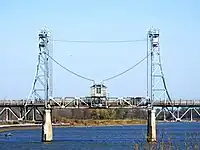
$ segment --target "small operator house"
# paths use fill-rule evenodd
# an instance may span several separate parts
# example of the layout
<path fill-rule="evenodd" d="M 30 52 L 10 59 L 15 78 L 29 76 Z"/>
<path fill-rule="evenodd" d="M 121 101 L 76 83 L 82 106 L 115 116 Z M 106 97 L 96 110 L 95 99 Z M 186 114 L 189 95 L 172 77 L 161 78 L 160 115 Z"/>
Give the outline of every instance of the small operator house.
<path fill-rule="evenodd" d="M 90 87 L 91 89 L 91 97 L 96 98 L 101 98 L 106 97 L 107 93 L 107 87 L 105 85 L 101 84 L 95 84 Z"/>

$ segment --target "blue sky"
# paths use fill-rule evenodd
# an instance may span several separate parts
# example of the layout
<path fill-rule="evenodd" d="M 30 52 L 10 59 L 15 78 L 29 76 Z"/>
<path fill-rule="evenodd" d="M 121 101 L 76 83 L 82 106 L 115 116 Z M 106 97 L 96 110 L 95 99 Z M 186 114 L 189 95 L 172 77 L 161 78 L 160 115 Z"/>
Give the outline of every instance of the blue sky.
<path fill-rule="evenodd" d="M 171 0 L 163 1 L 138 1 L 128 0 L 124 1 L 118 0 L 108 0 L 94 1 L 95 0 L 73 1 L 66 0 L 60 1 L 42 1 L 36 0 L 32 1 L 14 0 L 1 1 L 0 8 L 0 17 L 1 21 L 0 26 L 0 41 L 1 51 L 0 67 L 1 71 L 0 78 L 0 99 L 6 98 L 11 99 L 18 99 L 27 97 L 31 87 L 35 72 L 37 60 L 38 46 L 38 31 L 45 26 L 51 29 L 52 33 L 54 39 L 79 40 L 117 40 L 142 39 L 146 38 L 147 29 L 152 26 L 160 29 L 160 42 L 163 67 L 168 88 L 172 98 L 177 99 L 199 99 L 200 83 L 199 75 L 200 73 L 200 53 L 199 42 L 200 12 L 199 8 L 200 4 L 199 0 L 193 1 L 179 0 L 175 1 Z M 125 44 L 85 44 L 61 43 L 55 42 L 54 44 L 54 58 L 68 68 L 80 74 L 94 79 L 98 82 L 105 78 L 109 77 L 128 68 L 144 57 L 146 53 L 146 43 L 142 42 Z M 146 91 L 146 64 L 145 62 L 128 73 L 106 83 L 111 96 L 134 96 L 145 95 Z M 70 74 L 54 64 L 54 96 L 84 96 L 89 95 L 91 83 L 78 78 Z"/>

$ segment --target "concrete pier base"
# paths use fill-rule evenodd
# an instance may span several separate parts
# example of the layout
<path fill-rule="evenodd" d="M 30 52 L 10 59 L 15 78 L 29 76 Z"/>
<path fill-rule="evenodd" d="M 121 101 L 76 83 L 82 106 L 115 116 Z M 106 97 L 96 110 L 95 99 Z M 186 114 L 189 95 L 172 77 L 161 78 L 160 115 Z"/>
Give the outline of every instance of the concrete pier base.
<path fill-rule="evenodd" d="M 148 117 L 147 132 L 147 142 L 156 142 L 156 123 L 155 110 L 153 109 L 148 109 Z"/>
<path fill-rule="evenodd" d="M 51 142 L 53 138 L 52 127 L 51 112 L 51 110 L 49 109 L 45 109 L 44 112 L 43 122 L 42 129 L 42 141 L 45 142 Z"/>

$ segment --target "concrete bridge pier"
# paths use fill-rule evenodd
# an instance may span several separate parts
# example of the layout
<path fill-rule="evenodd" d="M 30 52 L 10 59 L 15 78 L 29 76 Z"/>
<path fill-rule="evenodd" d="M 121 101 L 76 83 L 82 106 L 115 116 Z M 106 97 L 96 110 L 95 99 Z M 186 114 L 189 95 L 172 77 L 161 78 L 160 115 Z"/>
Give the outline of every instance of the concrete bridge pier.
<path fill-rule="evenodd" d="M 45 142 L 51 142 L 53 138 L 52 127 L 51 113 L 51 109 L 45 109 L 44 111 L 43 118 L 42 133 L 42 141 Z"/>
<path fill-rule="evenodd" d="M 155 112 L 156 112 L 153 108 L 149 108 L 148 111 L 148 117 L 147 132 L 147 142 L 151 143 L 152 142 L 156 142 L 156 121 Z"/>

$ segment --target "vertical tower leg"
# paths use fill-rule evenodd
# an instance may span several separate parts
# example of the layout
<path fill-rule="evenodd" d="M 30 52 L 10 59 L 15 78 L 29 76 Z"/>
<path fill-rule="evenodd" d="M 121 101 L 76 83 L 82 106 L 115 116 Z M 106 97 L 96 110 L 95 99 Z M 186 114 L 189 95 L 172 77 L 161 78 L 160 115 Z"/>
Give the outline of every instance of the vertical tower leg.
<path fill-rule="evenodd" d="M 181 121 L 180 116 L 179 107 L 177 107 L 177 117 L 176 121 L 179 122 Z"/>
<path fill-rule="evenodd" d="M 165 122 L 166 120 L 166 111 L 164 107 L 163 112 L 163 118 Z"/>
<path fill-rule="evenodd" d="M 35 114 L 36 116 L 35 110 L 35 106 L 32 111 L 32 121 L 35 122 L 36 121 L 35 117 L 36 118 Z"/>
<path fill-rule="evenodd" d="M 191 113 L 190 120 L 192 123 L 193 119 L 193 110 L 192 112 L 193 108 L 191 108 Z"/>
<path fill-rule="evenodd" d="M 19 116 L 20 114 L 20 120 L 22 118 L 23 114 L 23 108 L 21 107 L 19 107 L 19 112 L 20 112 Z"/>
<path fill-rule="evenodd" d="M 9 120 L 9 109 L 7 107 L 5 112 L 6 114 L 6 122 L 10 121 Z"/>
<path fill-rule="evenodd" d="M 29 107 L 25 106 L 24 111 L 24 115 L 28 112 L 28 108 Z M 28 114 L 27 114 L 24 118 L 25 121 L 27 121 L 28 117 L 27 118 Z"/>
<path fill-rule="evenodd" d="M 155 110 L 153 109 L 148 109 L 148 118 L 147 133 L 147 141 L 150 142 L 156 142 L 156 125 Z"/>
<path fill-rule="evenodd" d="M 49 109 L 45 109 L 43 114 L 44 114 L 43 118 L 42 133 L 42 141 L 45 142 L 51 142 L 53 138 L 52 129 L 51 113 L 51 110 Z"/>

